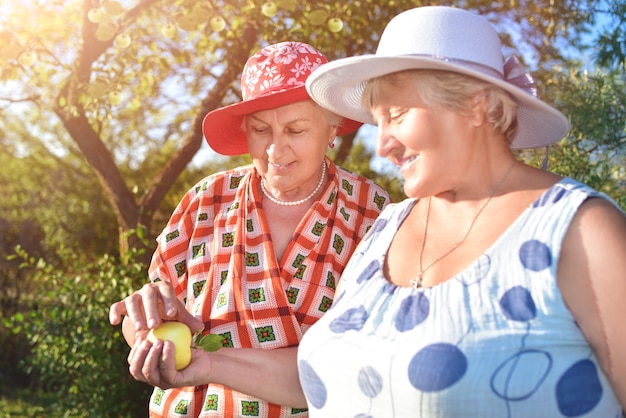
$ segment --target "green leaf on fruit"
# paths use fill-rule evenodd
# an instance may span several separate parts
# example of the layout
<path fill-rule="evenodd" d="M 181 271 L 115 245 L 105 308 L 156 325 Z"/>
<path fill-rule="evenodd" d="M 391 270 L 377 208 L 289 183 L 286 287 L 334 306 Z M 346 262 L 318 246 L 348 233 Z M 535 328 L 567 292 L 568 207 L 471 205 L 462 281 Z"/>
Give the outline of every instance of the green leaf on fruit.
<path fill-rule="evenodd" d="M 218 350 L 223 347 L 223 342 L 224 338 L 218 334 L 208 334 L 200 336 L 195 343 L 195 347 L 200 348 L 208 352 L 213 352 Z"/>

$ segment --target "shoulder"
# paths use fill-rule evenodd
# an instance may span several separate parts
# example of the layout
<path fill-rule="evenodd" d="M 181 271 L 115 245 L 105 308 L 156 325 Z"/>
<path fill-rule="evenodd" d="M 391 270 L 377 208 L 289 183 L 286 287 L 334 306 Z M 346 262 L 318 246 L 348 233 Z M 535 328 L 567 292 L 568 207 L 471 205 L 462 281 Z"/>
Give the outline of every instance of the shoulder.
<path fill-rule="evenodd" d="M 193 212 L 216 205 L 230 205 L 235 197 L 240 186 L 245 184 L 244 178 L 254 172 L 251 166 L 245 166 L 229 170 L 218 172 L 205 177 L 197 182 L 187 190 L 179 202 L 175 212 Z"/>
<path fill-rule="evenodd" d="M 603 235 L 612 231 L 618 233 L 623 233 L 626 220 L 626 214 L 618 205 L 615 201 L 605 194 L 571 178 L 565 177 L 557 185 L 563 188 L 580 203 L 572 220 L 568 234 L 572 238 L 577 239 L 585 236 L 589 238 L 598 234 Z"/>
<path fill-rule="evenodd" d="M 379 186 L 372 180 L 368 178 L 354 172 L 349 171 L 337 165 L 333 164 L 331 165 L 335 167 L 336 174 L 339 180 L 344 180 L 350 182 L 355 182 L 369 185 L 373 187 L 379 188 L 380 190 L 384 190 Z"/>
<path fill-rule="evenodd" d="M 366 206 L 372 206 L 380 212 L 390 203 L 390 196 L 384 189 L 372 180 L 353 172 L 351 172 L 339 166 L 332 164 L 333 170 L 337 178 L 338 184 L 338 191 L 339 195 L 348 200 L 354 200 L 360 202 L 366 202 Z"/>
<path fill-rule="evenodd" d="M 205 177 L 192 186 L 187 192 L 183 200 L 194 201 L 219 200 L 223 200 L 229 196 L 234 196 L 241 185 L 245 183 L 243 180 L 246 176 L 251 175 L 254 171 L 252 166 L 245 166 L 215 173 Z"/>
<path fill-rule="evenodd" d="M 564 239 L 563 246 L 564 256 L 580 253 L 586 254 L 589 260 L 596 255 L 600 256 L 618 249 L 626 250 L 626 213 L 610 197 L 574 180 L 565 178 L 560 184 L 567 189 L 570 194 L 578 196 L 575 200 L 579 202 Z M 575 256 L 569 259 L 580 259 Z"/>
<path fill-rule="evenodd" d="M 613 248 L 622 248 L 626 255 L 626 214 L 613 202 L 600 196 L 592 195 L 581 204 L 572 220 L 564 242 L 564 250 L 570 249 L 577 251 L 583 251 L 589 254 L 593 254 L 597 252 L 603 252 L 607 246 L 610 252 Z"/>
<path fill-rule="evenodd" d="M 215 173 L 205 177 L 196 183 L 189 191 L 189 193 L 201 194 L 207 190 L 225 187 L 227 189 L 237 189 L 241 183 L 241 180 L 247 175 L 253 173 L 253 167 L 249 165 Z"/>

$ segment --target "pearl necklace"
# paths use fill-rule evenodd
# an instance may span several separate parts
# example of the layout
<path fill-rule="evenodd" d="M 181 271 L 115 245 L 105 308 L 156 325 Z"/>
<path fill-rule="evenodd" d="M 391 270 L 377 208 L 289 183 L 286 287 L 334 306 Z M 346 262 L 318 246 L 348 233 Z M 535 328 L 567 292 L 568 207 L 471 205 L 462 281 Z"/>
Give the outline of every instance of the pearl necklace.
<path fill-rule="evenodd" d="M 302 199 L 295 201 L 282 201 L 270 195 L 266 189 L 264 183 L 263 178 L 260 183 L 263 194 L 270 200 L 274 203 L 279 205 L 286 206 L 294 206 L 299 205 L 305 202 L 313 197 L 320 189 L 324 181 L 326 174 L 326 164 L 324 160 L 322 167 L 322 173 L 319 181 L 315 189 L 306 197 Z"/>
<path fill-rule="evenodd" d="M 413 288 L 422 288 L 423 277 L 424 273 L 435 264 L 450 254 L 462 245 L 468 237 L 475 223 L 479 216 L 486 207 L 492 198 L 508 176 L 517 161 L 515 160 L 508 169 L 493 189 L 483 205 L 479 209 L 472 220 L 469 227 L 462 239 L 446 252 L 438 257 L 426 266 L 427 267 L 422 268 L 422 259 L 427 237 L 427 233 L 429 221 L 432 196 L 429 198 L 428 205 L 421 249 L 419 255 L 419 271 L 416 278 L 409 281 Z"/>

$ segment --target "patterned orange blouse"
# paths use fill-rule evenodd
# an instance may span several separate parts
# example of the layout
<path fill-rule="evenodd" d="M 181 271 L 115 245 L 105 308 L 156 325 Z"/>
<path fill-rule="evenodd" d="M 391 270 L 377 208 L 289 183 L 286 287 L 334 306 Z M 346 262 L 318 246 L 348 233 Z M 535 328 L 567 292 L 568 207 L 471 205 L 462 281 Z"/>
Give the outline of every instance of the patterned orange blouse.
<path fill-rule="evenodd" d="M 305 331 L 320 318 L 332 304 L 336 283 L 355 248 L 390 199 L 384 190 L 366 178 L 347 172 L 327 160 L 329 181 L 320 199 L 312 205 L 298 226 L 280 261 L 275 256 L 259 190 L 260 177 L 252 165 L 212 175 L 202 180 L 184 196 L 158 240 L 149 273 L 151 281 L 168 280 L 173 284 L 179 297 L 185 302 L 188 310 L 205 323 L 205 332 L 222 335 L 224 346 L 269 349 L 298 345 Z M 209 385 L 168 390 L 155 389 L 150 401 L 150 416 L 205 417 L 307 417 L 307 410 L 275 405 L 220 385 Z"/>

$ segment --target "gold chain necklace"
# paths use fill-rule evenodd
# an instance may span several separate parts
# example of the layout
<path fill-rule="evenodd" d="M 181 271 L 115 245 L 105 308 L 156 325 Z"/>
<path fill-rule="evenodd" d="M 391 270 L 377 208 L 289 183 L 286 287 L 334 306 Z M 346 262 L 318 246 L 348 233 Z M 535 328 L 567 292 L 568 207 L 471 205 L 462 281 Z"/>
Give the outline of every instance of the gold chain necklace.
<path fill-rule="evenodd" d="M 430 213 L 432 197 L 429 197 L 426 219 L 423 236 L 422 244 L 419 256 L 419 271 L 416 278 L 409 281 L 413 288 L 422 288 L 423 276 L 427 270 L 450 254 L 463 244 L 468 237 L 476 221 L 482 212 L 486 207 L 492 198 L 508 176 L 517 161 L 515 159 L 490 194 L 483 205 L 481 206 L 472 220 L 469 227 L 461 240 L 445 253 L 435 259 L 425 267 L 422 269 L 422 262 L 423 254 L 426 242 Z"/>

